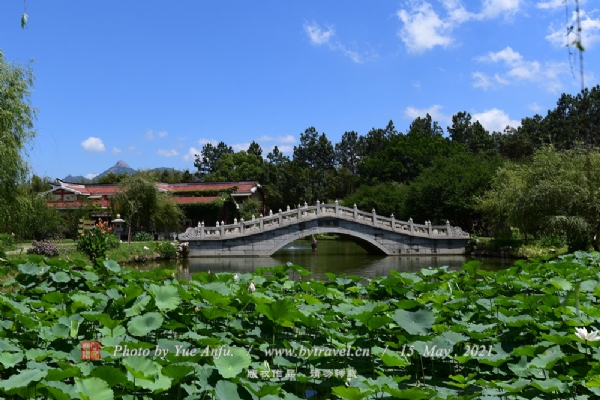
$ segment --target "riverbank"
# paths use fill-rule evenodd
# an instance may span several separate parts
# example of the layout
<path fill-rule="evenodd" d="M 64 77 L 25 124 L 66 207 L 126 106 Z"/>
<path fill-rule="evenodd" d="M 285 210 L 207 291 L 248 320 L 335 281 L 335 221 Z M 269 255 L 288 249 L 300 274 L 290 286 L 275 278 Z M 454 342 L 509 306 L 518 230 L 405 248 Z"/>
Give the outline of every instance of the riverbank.
<path fill-rule="evenodd" d="M 506 240 L 499 240 L 487 237 L 481 237 L 473 239 L 467 248 L 467 254 L 472 257 L 479 257 L 477 256 L 489 257 L 523 259 L 562 255 L 568 253 L 568 246 L 564 245 L 545 245 L 538 241 L 530 241 L 530 244 L 526 244 L 523 240 L 514 239 Z"/>
<path fill-rule="evenodd" d="M 126 243 L 122 243 L 117 249 L 110 249 L 107 253 L 107 258 L 115 261 L 121 264 L 127 264 L 142 263 L 150 261 L 158 261 L 166 258 L 162 256 L 158 246 L 164 242 L 152 241 L 147 241 L 143 242 L 132 242 L 130 246 Z M 60 243 L 56 246 L 60 249 L 60 253 L 55 259 L 71 262 L 77 259 L 89 264 L 93 264 L 91 259 L 84 253 L 77 250 L 76 243 L 71 242 L 69 243 Z M 8 261 L 19 259 L 29 256 L 26 251 L 32 247 L 31 243 L 18 243 L 15 250 L 6 251 Z"/>

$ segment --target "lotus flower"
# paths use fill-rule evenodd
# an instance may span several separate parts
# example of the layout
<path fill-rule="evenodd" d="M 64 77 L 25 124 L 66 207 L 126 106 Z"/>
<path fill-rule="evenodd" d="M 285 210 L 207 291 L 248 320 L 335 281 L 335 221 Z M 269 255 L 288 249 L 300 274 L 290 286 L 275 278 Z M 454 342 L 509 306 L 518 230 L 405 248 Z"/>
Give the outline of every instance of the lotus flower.
<path fill-rule="evenodd" d="M 585 341 L 596 341 L 600 340 L 600 337 L 598 336 L 599 332 L 597 330 L 595 331 L 588 332 L 586 328 L 576 328 L 576 336 Z"/>
<path fill-rule="evenodd" d="M 249 287 L 249 291 L 252 292 L 253 292 L 257 289 L 256 288 L 254 284 L 255 283 L 250 283 Z"/>
<path fill-rule="evenodd" d="M 233 278 L 236 282 L 238 279 L 238 275 L 236 274 L 234 274 Z"/>
<path fill-rule="evenodd" d="M 142 247 L 145 249 L 143 250 L 148 250 L 150 249 L 146 246 Z"/>

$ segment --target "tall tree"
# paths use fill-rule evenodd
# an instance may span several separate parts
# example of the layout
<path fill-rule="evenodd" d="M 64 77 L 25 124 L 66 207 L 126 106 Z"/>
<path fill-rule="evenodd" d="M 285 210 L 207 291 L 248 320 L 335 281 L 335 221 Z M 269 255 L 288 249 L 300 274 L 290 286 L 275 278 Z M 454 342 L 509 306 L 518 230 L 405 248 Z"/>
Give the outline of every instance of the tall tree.
<path fill-rule="evenodd" d="M 340 143 L 335 144 L 335 151 L 336 161 L 338 165 L 348 170 L 352 176 L 356 176 L 357 172 L 357 166 L 363 153 L 363 149 L 359 143 L 359 139 L 358 134 L 354 131 L 353 131 L 343 133 Z"/>
<path fill-rule="evenodd" d="M 15 218 L 19 219 L 19 214 L 14 213 L 18 210 L 12 208 L 16 205 L 19 193 L 18 186 L 25 183 L 28 167 L 22 156 L 28 143 L 35 137 L 34 124 L 37 111 L 32 105 L 30 99 L 34 81 L 34 76 L 30 65 L 24 66 L 7 62 L 4 55 L 0 49 L 0 220 L 4 223 Z M 2 231 L 3 224 L 0 224 L 0 231 Z"/>
<path fill-rule="evenodd" d="M 452 126 L 446 128 L 452 141 L 463 144 L 465 148 L 469 150 L 473 153 L 477 153 L 489 151 L 495 149 L 495 144 L 493 139 L 485 128 L 476 120 L 473 124 L 471 121 L 471 115 L 466 112 L 459 112 L 452 117 Z"/>
<path fill-rule="evenodd" d="M 294 146 L 293 160 L 299 166 L 308 170 L 309 181 L 305 201 L 312 203 L 319 199 L 322 201 L 326 200 L 327 195 L 326 188 L 326 177 L 334 168 L 335 153 L 333 146 L 324 133 L 320 135 L 313 126 L 305 130 L 300 136 L 300 142 L 298 146 Z"/>
<path fill-rule="evenodd" d="M 216 147 L 210 143 L 205 144 L 203 147 L 200 155 L 196 155 L 194 166 L 198 168 L 198 177 L 203 180 L 205 176 L 214 172 L 216 168 L 216 163 L 223 154 L 233 154 L 234 152 L 232 147 L 226 145 L 222 140 Z"/>

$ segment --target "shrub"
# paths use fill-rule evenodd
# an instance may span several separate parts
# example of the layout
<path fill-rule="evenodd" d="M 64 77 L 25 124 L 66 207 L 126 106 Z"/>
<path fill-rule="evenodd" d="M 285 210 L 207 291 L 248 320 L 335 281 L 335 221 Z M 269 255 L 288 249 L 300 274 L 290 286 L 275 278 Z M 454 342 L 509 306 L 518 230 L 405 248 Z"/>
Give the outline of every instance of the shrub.
<path fill-rule="evenodd" d="M 565 237 L 556 233 L 551 233 L 553 234 L 543 234 L 540 238 L 540 240 L 539 244 L 543 247 L 562 247 L 566 244 L 566 240 Z"/>
<path fill-rule="evenodd" d="M 87 255 L 95 264 L 97 259 L 105 259 L 107 250 L 110 248 L 112 243 L 116 240 L 116 236 L 110 233 L 112 228 L 108 226 L 108 221 L 103 222 L 101 218 L 93 229 L 84 231 L 79 237 L 77 241 L 77 249 Z"/>
<path fill-rule="evenodd" d="M 15 246 L 14 234 L 11 234 L 3 233 L 1 234 L 0 235 L 0 248 L 11 248 Z"/>
<path fill-rule="evenodd" d="M 109 249 L 116 249 L 120 247 L 120 241 L 116 235 L 112 233 L 109 233 L 105 236 L 107 236 L 106 241 L 107 239 L 107 244 Z"/>
<path fill-rule="evenodd" d="M 32 243 L 32 247 L 27 250 L 27 254 L 45 255 L 43 256 L 54 257 L 60 255 L 60 249 L 54 244 L 55 240 L 44 240 L 39 242 L 34 240 Z"/>
<path fill-rule="evenodd" d="M 161 242 L 157 244 L 157 249 L 159 253 L 161 258 L 168 259 L 176 258 L 177 256 L 177 250 L 175 246 L 171 243 L 166 241 L 165 242 Z"/>
<path fill-rule="evenodd" d="M 153 236 L 150 233 L 141 231 L 136 233 L 135 234 L 132 239 L 132 240 L 137 242 L 146 241 L 151 241 L 153 240 Z"/>

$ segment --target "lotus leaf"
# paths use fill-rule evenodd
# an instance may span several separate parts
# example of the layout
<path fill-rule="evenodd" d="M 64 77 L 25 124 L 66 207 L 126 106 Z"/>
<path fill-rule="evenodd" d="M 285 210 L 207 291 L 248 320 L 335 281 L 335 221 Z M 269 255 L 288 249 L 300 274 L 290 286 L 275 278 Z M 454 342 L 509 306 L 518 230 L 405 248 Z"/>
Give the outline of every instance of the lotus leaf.
<path fill-rule="evenodd" d="M 83 379 L 75 379 L 75 390 L 81 397 L 82 400 L 114 400 L 114 393 L 107 383 L 107 382 L 102 379 L 94 377 Z"/>
<path fill-rule="evenodd" d="M 132 335 L 137 336 L 144 336 L 153 331 L 159 328 L 162 324 L 164 320 L 163 316 L 159 313 L 155 312 L 150 312 L 145 314 L 137 316 L 131 319 L 127 325 L 128 330 Z"/>

